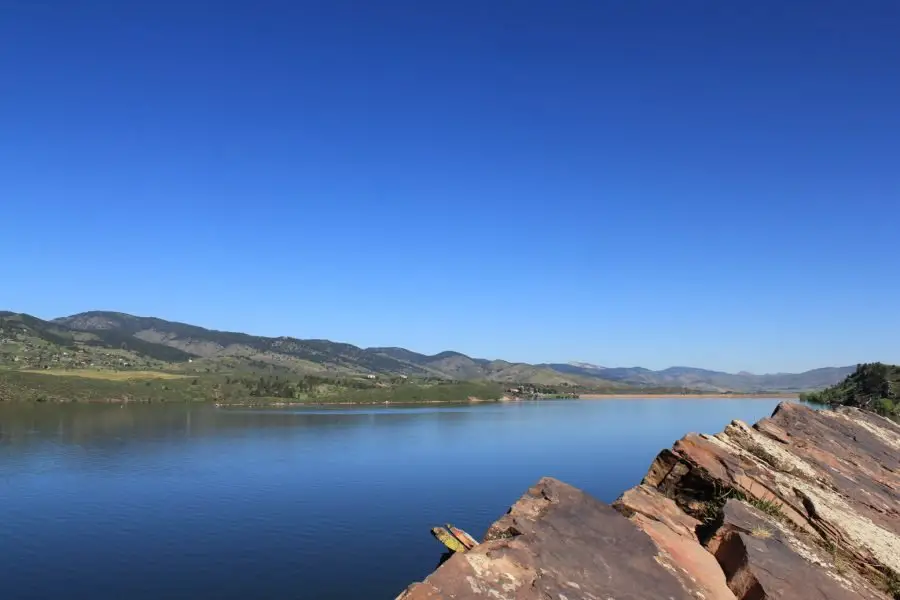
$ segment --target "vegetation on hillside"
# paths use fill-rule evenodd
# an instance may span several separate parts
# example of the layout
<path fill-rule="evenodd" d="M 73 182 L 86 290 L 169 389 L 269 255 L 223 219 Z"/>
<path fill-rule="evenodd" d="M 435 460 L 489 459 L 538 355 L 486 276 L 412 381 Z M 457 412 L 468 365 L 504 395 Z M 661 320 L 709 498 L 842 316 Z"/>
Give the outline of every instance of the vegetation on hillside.
<path fill-rule="evenodd" d="M 818 404 L 851 406 L 869 410 L 887 416 L 900 417 L 900 366 L 883 364 L 882 362 L 859 364 L 855 371 L 846 377 L 842 382 L 818 392 L 800 394 L 802 400 Z"/>
<path fill-rule="evenodd" d="M 675 394 L 698 392 L 759 392 L 783 389 L 814 389 L 837 381 L 851 370 L 825 369 L 798 375 L 780 374 L 771 376 L 737 375 L 680 367 L 657 371 L 642 369 L 607 369 L 590 365 L 531 364 L 473 358 L 452 350 L 428 356 L 400 348 L 365 348 L 326 340 L 260 336 L 212 330 L 188 324 L 112 312 L 90 312 L 48 321 L 25 314 L 0 311 L 0 371 L 40 372 L 61 375 L 89 397 L 116 394 L 143 396 L 128 388 L 140 373 L 161 373 L 197 380 L 193 387 L 181 391 L 184 382 L 163 383 L 143 380 L 140 385 L 167 398 L 173 395 L 193 398 L 199 389 L 218 402 L 221 398 L 276 398 L 288 401 L 312 401 L 355 393 L 381 397 L 419 398 L 431 394 L 443 397 L 456 386 L 454 394 L 464 400 L 464 381 L 489 386 L 491 395 L 501 391 L 514 398 L 555 397 L 624 393 Z M 95 394 L 71 376 L 99 380 L 122 380 L 121 389 L 113 390 L 108 383 L 96 383 Z M 41 383 L 52 388 L 60 383 Z"/>
<path fill-rule="evenodd" d="M 121 371 L 64 372 L 0 370 L 0 402 L 128 402 L 147 403 L 170 402 L 215 402 L 223 405 L 299 403 L 317 404 L 348 403 L 354 404 L 434 402 L 465 402 L 471 399 L 496 400 L 503 396 L 502 386 L 490 382 L 412 381 L 395 379 L 386 381 L 347 378 L 331 379 L 312 376 L 289 378 L 278 376 L 240 377 L 204 375 L 196 377 L 178 376 L 162 373 L 134 372 L 132 377 Z"/>
<path fill-rule="evenodd" d="M 423 370 L 424 375 L 412 376 L 397 372 L 373 373 L 362 365 L 391 367 L 396 359 L 376 353 L 353 364 L 344 360 L 363 351 L 353 346 L 316 340 L 302 342 L 304 349 L 317 348 L 316 362 L 297 358 L 298 340 L 265 338 L 266 353 L 252 347 L 254 336 L 211 333 L 212 338 L 203 342 L 209 356 L 203 357 L 148 339 L 164 339 L 158 328 L 152 336 L 144 327 L 165 328 L 167 322 L 156 319 L 142 319 L 114 314 L 108 318 L 98 313 L 69 323 L 45 321 L 25 314 L 0 313 L 0 401 L 63 402 L 186 402 L 209 401 L 225 404 L 311 403 L 458 402 L 500 399 L 506 392 L 501 384 L 483 380 L 465 381 Z M 165 335 L 174 336 L 190 332 L 194 349 L 206 330 L 176 323 Z M 209 352 L 209 347 L 236 341 L 245 343 L 239 349 L 232 345 L 223 353 Z M 546 394 L 572 393 L 552 386 L 540 386 Z M 466 357 L 444 353 L 438 359 L 460 361 Z"/>
<path fill-rule="evenodd" d="M 457 352 L 443 352 L 431 356 L 397 348 L 364 348 L 328 340 L 257 336 L 243 333 L 219 331 L 150 317 L 138 317 L 122 313 L 95 311 L 48 321 L 22 314 L 0 312 L 0 364 L 18 361 L 18 368 L 146 368 L 175 369 L 186 372 L 223 374 L 238 371 L 265 371 L 274 366 L 288 372 L 332 377 L 371 374 L 422 379 L 437 378 L 448 380 L 489 380 L 507 383 L 564 384 L 589 386 L 595 389 L 618 387 L 599 377 L 582 377 L 562 373 L 540 366 L 472 358 Z"/>
<path fill-rule="evenodd" d="M 0 366 L 26 370 L 31 369 L 161 369 L 173 363 L 190 361 L 192 356 L 175 348 L 151 343 L 113 331 L 84 332 L 69 330 L 62 326 L 23 314 L 0 313 Z"/>

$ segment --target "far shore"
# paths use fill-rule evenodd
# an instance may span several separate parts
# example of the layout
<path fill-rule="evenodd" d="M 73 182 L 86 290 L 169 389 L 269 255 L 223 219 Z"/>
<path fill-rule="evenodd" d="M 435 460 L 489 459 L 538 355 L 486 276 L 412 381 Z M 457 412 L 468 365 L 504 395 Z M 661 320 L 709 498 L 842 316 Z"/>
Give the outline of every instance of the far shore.
<path fill-rule="evenodd" d="M 497 399 L 488 399 L 470 398 L 466 400 L 426 400 L 411 402 L 384 401 L 380 402 L 349 402 L 279 401 L 267 402 L 263 401 L 251 402 L 214 402 L 215 406 L 220 408 L 237 407 L 320 407 L 391 406 L 401 407 L 408 406 L 441 405 L 460 405 L 482 403 L 511 403 L 525 401 L 529 399 L 521 400 L 509 397 L 504 397 Z M 576 398 L 568 398 L 572 400 L 591 400 L 690 399 L 748 399 L 752 400 L 775 399 L 798 399 L 798 394 L 782 393 L 756 394 L 632 394 L 583 394 Z M 533 400 L 565 400 L 556 398 L 537 398 Z"/>
<path fill-rule="evenodd" d="M 576 398 L 555 398 L 549 397 L 529 399 L 519 399 L 507 396 L 494 399 L 484 399 L 472 397 L 466 400 L 381 401 L 380 402 L 307 400 L 292 401 L 276 398 L 230 402 L 209 400 L 196 400 L 187 403 L 192 404 L 210 404 L 219 408 L 239 407 L 300 408 L 380 406 L 408 407 L 438 405 L 461 405 L 487 403 L 511 403 L 533 401 L 588 400 L 619 400 L 666 399 L 670 400 L 687 399 L 761 399 L 797 399 L 800 395 L 784 393 L 756 394 L 679 394 L 649 393 L 645 394 L 627 393 L 607 394 L 598 393 L 594 394 L 582 394 Z M 77 401 L 68 401 L 52 400 L 46 403 L 29 400 L 21 402 L 0 400 L 0 405 L 25 404 L 31 405 L 86 404 L 149 405 L 182 404 L 183 402 L 169 401 L 155 402 L 117 398 L 108 398 Z"/>
<path fill-rule="evenodd" d="M 698 393 L 690 394 L 681 394 L 677 393 L 669 394 L 662 394 L 613 393 L 609 394 L 581 394 L 578 399 L 593 400 L 620 399 L 658 399 L 662 398 L 671 399 L 677 399 L 681 398 L 688 399 L 770 399 L 777 398 L 794 399 L 799 398 L 799 394 L 795 393 L 770 393 L 748 394 L 730 394 L 720 393 L 702 394 Z"/>

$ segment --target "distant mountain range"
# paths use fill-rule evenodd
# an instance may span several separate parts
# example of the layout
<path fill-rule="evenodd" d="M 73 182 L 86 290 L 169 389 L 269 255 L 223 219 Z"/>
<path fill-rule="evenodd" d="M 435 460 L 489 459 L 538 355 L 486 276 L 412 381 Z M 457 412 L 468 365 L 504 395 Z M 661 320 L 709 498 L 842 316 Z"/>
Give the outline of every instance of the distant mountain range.
<path fill-rule="evenodd" d="M 696 390 L 747 392 L 770 391 L 799 391 L 823 388 L 841 381 L 854 367 L 830 367 L 795 374 L 785 373 L 758 375 L 743 373 L 734 374 L 688 367 L 674 367 L 659 371 L 642 368 L 608 368 L 586 363 L 562 363 L 530 364 L 475 358 L 453 351 L 427 355 L 396 347 L 361 348 L 354 345 L 323 340 L 257 336 L 243 333 L 218 331 L 152 317 L 139 317 L 119 312 L 91 311 L 48 321 L 20 313 L 0 312 L 0 362 L 48 360 L 54 349 L 77 348 L 82 361 L 111 361 L 143 368 L 165 368 L 165 364 L 190 362 L 216 371 L 266 366 L 291 372 L 328 375 L 375 374 L 552 385 L 566 384 L 608 389 L 681 388 Z M 16 344 L 8 336 L 4 347 L 4 332 L 17 331 Z"/>
<path fill-rule="evenodd" d="M 593 377 L 637 387 L 682 387 L 699 390 L 747 392 L 768 391 L 800 391 L 823 388 L 837 383 L 854 371 L 855 366 L 821 368 L 799 373 L 783 373 L 758 375 L 745 372 L 735 374 L 698 368 L 676 366 L 657 371 L 640 367 L 624 368 L 607 368 L 583 363 L 551 364 L 540 366 L 573 376 L 584 377 Z"/>

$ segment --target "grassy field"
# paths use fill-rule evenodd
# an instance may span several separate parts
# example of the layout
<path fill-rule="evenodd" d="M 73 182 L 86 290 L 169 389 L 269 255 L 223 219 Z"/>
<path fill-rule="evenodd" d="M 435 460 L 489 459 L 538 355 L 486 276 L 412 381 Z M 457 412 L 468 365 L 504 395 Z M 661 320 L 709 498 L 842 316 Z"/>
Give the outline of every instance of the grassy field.
<path fill-rule="evenodd" d="M 211 374 L 193 377 L 153 371 L 53 370 L 32 371 L 0 369 L 0 402 L 127 402 L 148 403 L 171 402 L 214 402 L 224 405 L 255 404 L 351 404 L 446 402 L 465 402 L 470 398 L 493 400 L 502 396 L 502 386 L 493 383 L 453 382 L 440 383 L 412 382 L 359 389 L 349 387 L 347 380 L 329 380 L 301 393 L 288 395 L 261 393 L 244 378 Z M 269 378 L 267 382 L 290 383 L 284 379 Z"/>
<path fill-rule="evenodd" d="M 33 372 L 10 370 L 0 370 L 0 401 L 11 402 L 178 402 L 215 400 L 217 394 L 221 394 L 216 381 L 193 379 L 188 377 L 168 378 L 134 378 L 134 374 L 143 372 L 105 372 L 91 371 L 92 375 L 109 373 L 118 377 L 79 376 L 62 370 L 54 371 L 50 375 L 45 371 Z"/>
<path fill-rule="evenodd" d="M 21 370 L 22 373 L 30 373 L 49 376 L 74 377 L 114 381 L 118 381 L 156 379 L 181 379 L 189 376 L 188 375 L 171 373 L 156 371 L 118 371 L 94 369 L 70 369 L 65 370 Z"/>

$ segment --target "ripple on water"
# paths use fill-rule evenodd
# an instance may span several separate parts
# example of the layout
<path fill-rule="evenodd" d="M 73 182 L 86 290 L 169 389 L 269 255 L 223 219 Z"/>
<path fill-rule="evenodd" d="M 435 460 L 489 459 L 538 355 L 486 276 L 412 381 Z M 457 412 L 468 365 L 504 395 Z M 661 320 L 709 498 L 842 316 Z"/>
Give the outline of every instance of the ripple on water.
<path fill-rule="evenodd" d="M 449 407 L 243 410 L 177 406 L 133 407 L 49 406 L 23 414 L 0 406 L 0 484 L 5 530 L 0 539 L 0 572 L 5 598 L 91 597 L 96 599 L 296 597 L 341 600 L 360 596 L 392 598 L 410 581 L 424 577 L 438 562 L 442 548 L 427 534 L 430 526 L 450 521 L 478 536 L 528 487 L 544 474 L 559 477 L 609 502 L 640 479 L 656 453 L 689 431 L 717 432 L 735 417 L 750 422 L 770 413 L 778 400 L 707 400 L 663 399 L 543 402 Z"/>

